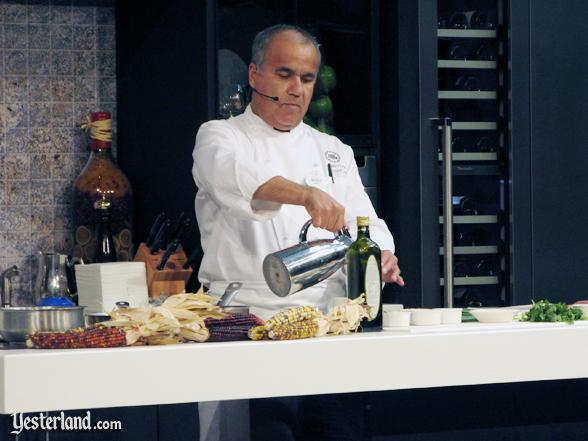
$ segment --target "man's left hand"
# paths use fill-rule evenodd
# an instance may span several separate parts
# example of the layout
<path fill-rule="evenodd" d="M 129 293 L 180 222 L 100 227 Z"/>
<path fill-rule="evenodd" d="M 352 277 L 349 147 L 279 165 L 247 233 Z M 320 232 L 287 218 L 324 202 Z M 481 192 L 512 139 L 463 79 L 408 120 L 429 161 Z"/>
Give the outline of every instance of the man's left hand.
<path fill-rule="evenodd" d="M 402 287 L 405 283 L 401 275 L 400 276 L 401 271 L 398 265 L 398 259 L 391 251 L 387 250 L 383 250 L 381 253 L 382 277 L 384 282 L 389 283 L 395 283 Z"/>

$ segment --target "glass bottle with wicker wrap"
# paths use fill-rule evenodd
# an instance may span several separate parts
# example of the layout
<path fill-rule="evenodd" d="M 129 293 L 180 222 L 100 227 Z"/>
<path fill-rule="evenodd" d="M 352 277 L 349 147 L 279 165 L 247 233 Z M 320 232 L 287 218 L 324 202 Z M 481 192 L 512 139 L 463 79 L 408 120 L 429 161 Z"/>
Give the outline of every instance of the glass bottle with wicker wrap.
<path fill-rule="evenodd" d="M 350 246 L 346 254 L 347 272 L 347 291 L 349 299 L 354 299 L 365 293 L 366 299 L 366 303 L 370 308 L 370 317 L 362 322 L 361 326 L 364 331 L 372 331 L 381 330 L 382 326 L 382 297 L 381 292 L 382 288 L 381 265 L 381 251 L 378 245 L 370 239 L 369 230 L 369 216 L 357 216 L 357 223 L 358 231 L 356 241 Z"/>
<path fill-rule="evenodd" d="M 73 254 L 77 257 L 83 258 L 85 262 L 92 262 L 95 256 L 96 244 L 95 228 L 96 222 L 95 204 L 99 201 L 109 201 L 109 206 L 111 227 L 118 261 L 127 261 L 132 259 L 133 255 L 132 220 L 132 191 L 130 183 L 122 171 L 115 163 L 111 153 L 112 137 L 110 112 L 93 112 L 90 120 L 81 127 L 90 129 L 91 147 L 91 152 L 89 160 L 80 174 L 73 183 L 73 217 L 75 233 Z"/>

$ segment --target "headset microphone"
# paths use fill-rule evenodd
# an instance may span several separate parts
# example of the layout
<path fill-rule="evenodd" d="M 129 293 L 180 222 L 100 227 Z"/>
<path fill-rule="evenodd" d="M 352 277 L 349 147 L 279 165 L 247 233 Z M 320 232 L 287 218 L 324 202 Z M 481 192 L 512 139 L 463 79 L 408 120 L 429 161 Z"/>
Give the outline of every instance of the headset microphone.
<path fill-rule="evenodd" d="M 256 88 L 251 87 L 251 88 L 253 91 L 261 96 L 271 100 L 275 102 L 278 102 L 280 97 L 267 95 L 263 93 L 262 93 L 255 89 Z"/>

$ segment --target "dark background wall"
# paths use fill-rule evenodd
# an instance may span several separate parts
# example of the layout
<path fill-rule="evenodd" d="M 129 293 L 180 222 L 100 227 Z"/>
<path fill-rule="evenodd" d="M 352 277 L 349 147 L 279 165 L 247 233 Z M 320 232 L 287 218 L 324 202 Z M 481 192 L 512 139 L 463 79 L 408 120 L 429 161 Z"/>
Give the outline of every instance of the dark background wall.
<path fill-rule="evenodd" d="M 192 153 L 197 129 L 208 117 L 207 48 L 206 1 L 164 1 L 120 2 L 117 6 L 116 26 L 117 36 L 117 66 L 119 133 L 119 163 L 131 181 L 134 192 L 136 240 L 144 241 L 151 224 L 159 212 L 163 210 L 170 216 L 178 216 L 183 210 L 194 222 L 183 243 L 189 254 L 200 241 L 194 213 L 194 200 L 196 189 L 191 173 Z M 140 3 L 140 14 L 136 13 Z"/>

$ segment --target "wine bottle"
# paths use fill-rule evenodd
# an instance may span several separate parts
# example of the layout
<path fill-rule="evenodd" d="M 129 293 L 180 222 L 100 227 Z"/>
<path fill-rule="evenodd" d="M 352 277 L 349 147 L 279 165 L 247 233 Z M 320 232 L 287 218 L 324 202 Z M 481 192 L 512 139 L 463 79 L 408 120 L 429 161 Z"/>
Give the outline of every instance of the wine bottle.
<path fill-rule="evenodd" d="M 469 24 L 466 14 L 460 11 L 461 12 L 456 12 L 452 14 L 449 20 L 449 24 L 450 28 L 457 29 L 467 29 Z"/>
<path fill-rule="evenodd" d="M 496 149 L 493 144 L 493 142 L 489 137 L 485 136 L 482 136 L 477 140 L 476 145 L 476 151 L 479 152 L 487 153 L 488 152 L 492 152 L 496 151 Z"/>
<path fill-rule="evenodd" d="M 459 60 L 463 60 L 467 59 L 467 52 L 465 47 L 459 42 L 446 39 L 439 39 L 438 48 L 438 58 L 440 59 Z"/>
<path fill-rule="evenodd" d="M 496 29 L 496 21 L 494 15 L 489 11 L 474 11 L 472 15 L 470 16 L 469 20 L 470 24 L 470 28 L 475 29 Z"/>
<path fill-rule="evenodd" d="M 94 263 L 115 262 L 117 259 L 114 240 L 112 234 L 110 213 L 111 203 L 105 199 L 101 199 L 95 203 L 96 219 L 96 228 L 95 232 L 96 242 L 95 252 L 93 260 Z"/>
<path fill-rule="evenodd" d="M 466 196 L 452 196 L 452 202 L 453 210 L 455 215 L 459 215 L 468 216 L 477 215 L 478 211 L 476 201 L 472 197 Z"/>
<path fill-rule="evenodd" d="M 382 300 L 381 251 L 377 244 L 370 239 L 369 230 L 369 216 L 357 216 L 357 223 L 358 230 L 357 239 L 349 248 L 346 255 L 347 271 L 347 291 L 349 299 L 354 299 L 358 297 L 364 293 L 366 297 L 365 303 L 369 306 L 370 314 L 370 318 L 362 320 L 362 328 L 364 331 L 381 330 L 382 326 Z"/>
<path fill-rule="evenodd" d="M 456 90 L 473 91 L 477 91 L 481 90 L 480 82 L 476 76 L 470 75 L 460 75 L 455 81 L 454 85 L 454 89 Z"/>
<path fill-rule="evenodd" d="M 497 50 L 495 46 L 490 43 L 483 43 L 478 46 L 475 52 L 475 59 L 483 61 L 495 61 L 497 57 Z"/>
<path fill-rule="evenodd" d="M 95 204 L 101 200 L 110 202 L 109 213 L 112 233 L 118 261 L 130 261 L 133 256 L 132 223 L 132 190 L 128 179 L 115 163 L 111 153 L 112 138 L 111 119 L 109 112 L 96 112 L 91 114 L 91 121 L 86 122 L 82 127 L 90 129 L 91 147 L 91 153 L 88 161 L 73 185 L 73 218 L 75 235 L 73 254 L 87 262 L 92 262 L 95 254 L 96 239 L 95 232 Z"/>

